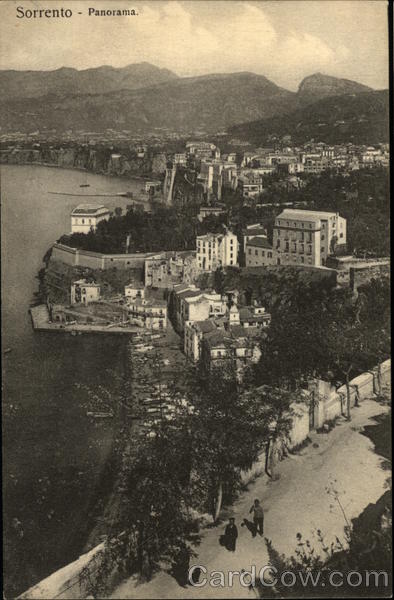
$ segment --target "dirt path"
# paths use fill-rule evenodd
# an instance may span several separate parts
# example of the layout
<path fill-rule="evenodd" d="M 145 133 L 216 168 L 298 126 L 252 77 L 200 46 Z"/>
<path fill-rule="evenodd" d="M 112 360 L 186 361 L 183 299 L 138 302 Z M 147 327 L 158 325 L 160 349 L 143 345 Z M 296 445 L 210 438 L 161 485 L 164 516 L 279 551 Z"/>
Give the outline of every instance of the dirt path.
<path fill-rule="evenodd" d="M 373 444 L 368 438 L 360 433 L 360 428 L 371 423 L 370 417 L 389 411 L 387 407 L 383 407 L 372 400 L 365 400 L 360 408 L 353 410 L 353 417 L 350 423 L 343 420 L 328 434 L 311 434 L 312 443 L 298 454 L 289 457 L 278 465 L 276 471 L 280 478 L 271 482 L 264 476 L 259 477 L 237 501 L 228 513 L 235 517 L 239 532 L 236 553 L 231 553 L 219 545 L 218 538 L 223 532 L 223 525 L 204 531 L 194 564 L 206 566 L 208 576 L 212 571 L 247 570 L 254 564 L 258 570 L 267 563 L 267 551 L 262 537 L 253 538 L 246 527 L 240 527 L 243 518 L 248 516 L 249 509 L 255 498 L 259 498 L 265 509 L 265 535 L 272 540 L 276 549 L 288 555 L 295 551 L 297 531 L 310 540 L 312 544 L 317 543 L 313 533 L 317 528 L 321 529 L 328 543 L 337 536 L 343 540 L 344 528 L 344 519 L 339 508 L 329 508 L 333 501 L 325 490 L 330 482 L 334 483 L 349 520 L 359 515 L 369 503 L 376 502 L 383 492 L 387 474 L 380 466 L 382 460 L 373 450 Z M 138 585 L 133 577 L 116 588 L 111 598 L 248 598 L 254 598 L 254 592 L 239 584 L 239 578 L 235 576 L 233 586 L 229 588 L 227 575 L 225 587 L 212 587 L 208 585 L 198 588 L 181 588 L 168 573 L 160 572 L 150 583 Z"/>

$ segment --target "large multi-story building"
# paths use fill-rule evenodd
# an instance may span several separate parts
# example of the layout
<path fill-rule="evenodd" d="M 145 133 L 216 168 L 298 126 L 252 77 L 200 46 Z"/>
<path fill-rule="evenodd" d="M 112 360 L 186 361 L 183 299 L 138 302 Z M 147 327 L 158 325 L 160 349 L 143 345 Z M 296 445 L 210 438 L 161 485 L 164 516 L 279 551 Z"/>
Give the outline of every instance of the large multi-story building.
<path fill-rule="evenodd" d="M 286 209 L 276 217 L 273 232 L 273 249 L 276 253 L 277 264 L 290 265 L 303 264 L 317 266 L 324 266 L 328 256 L 334 252 L 335 248 L 346 244 L 346 220 L 337 213 L 294 209 Z"/>
<path fill-rule="evenodd" d="M 238 243 L 237 236 L 228 230 L 225 234 L 216 234 L 212 233 L 200 236 L 197 236 L 197 266 L 202 271 L 213 271 L 220 267 L 236 266 L 238 258 Z"/>
<path fill-rule="evenodd" d="M 110 211 L 102 205 L 86 204 L 79 204 L 71 213 L 71 233 L 88 233 L 91 229 L 94 231 L 100 221 L 109 219 L 110 215 Z"/>

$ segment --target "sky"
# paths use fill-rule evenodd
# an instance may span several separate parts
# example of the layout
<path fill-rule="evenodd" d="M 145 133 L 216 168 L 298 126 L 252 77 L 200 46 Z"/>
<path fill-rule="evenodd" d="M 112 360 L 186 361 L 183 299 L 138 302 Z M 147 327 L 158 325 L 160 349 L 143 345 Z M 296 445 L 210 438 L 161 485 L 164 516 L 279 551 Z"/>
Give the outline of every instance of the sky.
<path fill-rule="evenodd" d="M 117 67 L 144 61 L 169 69 L 181 76 L 191 76 L 222 72 L 249 71 L 264 75 L 281 86 L 294 91 L 305 76 L 318 72 L 355 80 L 377 89 L 388 88 L 388 47 L 387 0 L 245 0 L 241 1 L 223 0 L 150 0 L 146 1 L 106 0 L 15 0 L 0 0 L 0 69 L 53 70 L 64 66 L 85 69 L 105 64 Z M 16 18 L 18 5 L 24 10 L 64 8 L 72 10 L 72 18 Z M 87 16 L 90 7 L 97 9 L 135 9 L 137 16 L 111 17 Z"/>

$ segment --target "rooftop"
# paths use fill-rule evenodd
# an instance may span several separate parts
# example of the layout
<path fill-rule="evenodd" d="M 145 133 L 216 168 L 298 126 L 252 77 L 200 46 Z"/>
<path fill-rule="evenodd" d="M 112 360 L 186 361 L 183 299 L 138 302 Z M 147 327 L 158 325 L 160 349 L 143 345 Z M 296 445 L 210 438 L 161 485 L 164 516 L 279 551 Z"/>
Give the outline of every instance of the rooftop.
<path fill-rule="evenodd" d="M 74 215 L 89 215 L 109 213 L 108 209 L 102 205 L 86 204 L 80 204 L 75 208 L 73 209 L 71 214 Z"/>
<path fill-rule="evenodd" d="M 317 211 L 297 209 L 284 209 L 277 217 L 277 219 L 299 219 L 315 221 L 322 219 L 326 219 L 338 216 L 338 213 L 321 211 Z"/>
<path fill-rule="evenodd" d="M 201 333 L 208 333 L 216 330 L 217 328 L 213 320 L 205 320 L 201 321 L 193 322 L 193 326 L 198 329 Z"/>
<path fill-rule="evenodd" d="M 247 241 L 246 245 L 249 246 L 264 248 L 268 249 L 272 249 L 272 245 L 268 242 L 267 238 L 255 237 L 253 237 L 253 238 Z"/>

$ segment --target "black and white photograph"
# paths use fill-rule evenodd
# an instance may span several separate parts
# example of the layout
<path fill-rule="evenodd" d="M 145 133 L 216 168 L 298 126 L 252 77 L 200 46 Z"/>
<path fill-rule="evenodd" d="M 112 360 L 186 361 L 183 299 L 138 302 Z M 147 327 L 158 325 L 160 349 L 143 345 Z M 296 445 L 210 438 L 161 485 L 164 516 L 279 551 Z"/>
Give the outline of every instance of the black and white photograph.
<path fill-rule="evenodd" d="M 148 599 L 392 598 L 390 191 L 390 35 L 393 4 L 384 0 L 0 0 L 0 119 L 3 600 Z"/>

